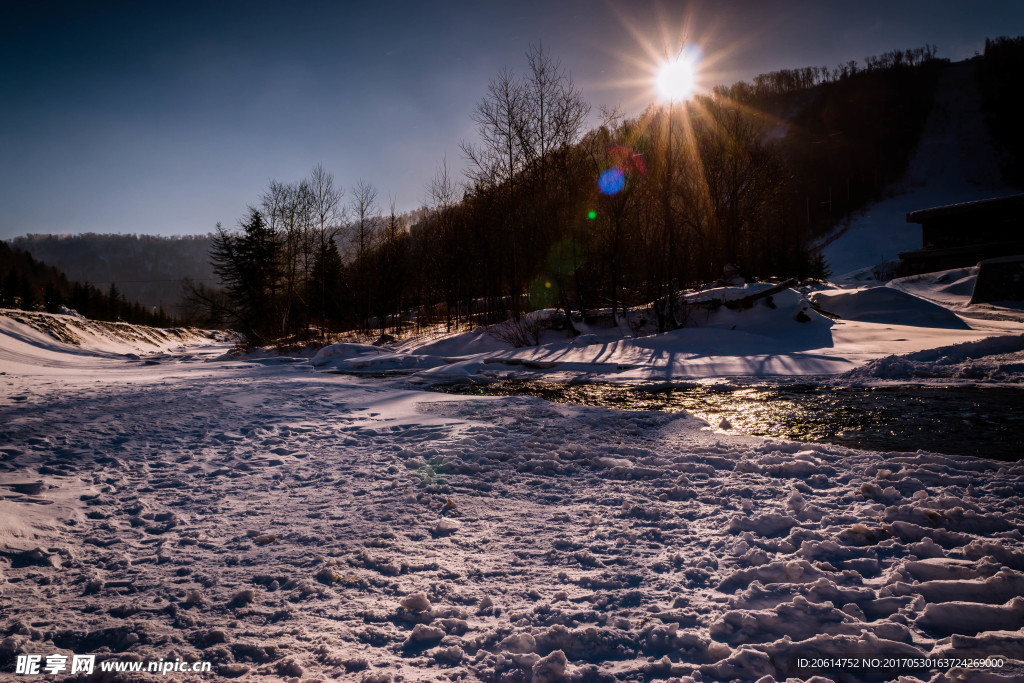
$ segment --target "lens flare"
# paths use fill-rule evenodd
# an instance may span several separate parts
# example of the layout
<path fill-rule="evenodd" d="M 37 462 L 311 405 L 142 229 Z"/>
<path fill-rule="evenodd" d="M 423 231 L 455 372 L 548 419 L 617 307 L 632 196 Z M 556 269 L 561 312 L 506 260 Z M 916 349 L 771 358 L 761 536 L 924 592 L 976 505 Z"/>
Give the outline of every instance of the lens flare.
<path fill-rule="evenodd" d="M 608 169 L 601 173 L 598 181 L 598 185 L 601 192 L 606 195 L 613 195 L 622 190 L 625 184 L 625 175 L 620 168 L 614 167 Z"/>
<path fill-rule="evenodd" d="M 691 53 L 684 51 L 676 58 L 663 64 L 659 71 L 657 78 L 657 86 L 660 93 L 663 98 L 670 101 L 678 101 L 687 99 L 692 95 L 695 83 L 694 64 Z"/>
<path fill-rule="evenodd" d="M 588 211 L 587 216 L 588 220 L 592 220 L 596 219 L 597 215 L 597 213 L 595 210 L 592 210 Z"/>

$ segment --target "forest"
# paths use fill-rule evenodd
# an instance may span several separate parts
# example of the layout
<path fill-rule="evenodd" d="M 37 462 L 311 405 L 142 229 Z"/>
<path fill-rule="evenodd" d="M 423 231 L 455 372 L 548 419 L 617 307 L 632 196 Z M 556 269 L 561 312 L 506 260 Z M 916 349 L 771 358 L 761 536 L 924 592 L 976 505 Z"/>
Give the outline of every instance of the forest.
<path fill-rule="evenodd" d="M 429 205 L 409 216 L 382 209 L 376 188 L 361 182 L 347 194 L 320 165 L 306 179 L 292 183 L 272 182 L 233 230 L 218 226 L 210 256 L 224 289 L 194 286 L 193 297 L 211 321 L 232 325 L 257 343 L 295 334 L 356 329 L 369 333 L 397 333 L 409 327 L 492 323 L 543 308 L 556 308 L 572 334 L 575 320 L 589 320 L 599 311 L 612 316 L 652 302 L 660 331 L 678 327 L 671 304 L 678 291 L 715 282 L 727 265 L 749 278 L 824 277 L 828 265 L 809 251 L 809 242 L 882 195 L 905 169 L 925 119 L 937 77 L 946 63 L 927 45 L 828 68 L 777 71 L 673 105 L 653 104 L 636 119 L 602 111 L 601 126 L 585 129 L 591 109 L 565 67 L 542 47 L 530 47 L 521 73 L 506 69 L 493 78 L 473 114 L 479 140 L 461 147 L 469 165 L 465 179 L 454 178 L 443 160 L 428 187 Z"/>
<path fill-rule="evenodd" d="M 77 234 L 31 234 L 13 239 L 10 245 L 31 254 L 34 258 L 58 269 L 70 279 L 91 284 L 104 292 L 113 284 L 128 298 L 148 308 L 162 308 L 177 318 L 187 317 L 188 313 L 181 306 L 184 295 L 182 279 L 213 284 L 214 276 L 209 261 L 210 235 L 163 236 L 140 234 L 107 234 L 81 233 Z"/>
<path fill-rule="evenodd" d="M 169 327 L 177 322 L 161 308 L 147 308 L 135 301 L 131 301 L 112 283 L 105 292 L 91 285 L 70 280 L 63 272 L 32 257 L 29 253 L 0 241 L 0 271 L 3 275 L 0 281 L 0 307 L 25 310 L 39 310 L 56 313 L 70 309 L 90 319 L 115 322 L 120 321 L 159 327 Z"/>

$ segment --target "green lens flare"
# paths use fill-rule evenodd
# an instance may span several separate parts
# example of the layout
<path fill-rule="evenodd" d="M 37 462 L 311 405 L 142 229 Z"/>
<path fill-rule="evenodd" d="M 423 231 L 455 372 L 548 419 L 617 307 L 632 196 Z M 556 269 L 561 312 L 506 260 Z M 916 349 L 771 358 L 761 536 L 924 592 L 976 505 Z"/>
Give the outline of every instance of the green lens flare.
<path fill-rule="evenodd" d="M 597 213 L 595 210 L 589 210 L 587 214 L 587 219 L 592 220 L 596 219 Z"/>

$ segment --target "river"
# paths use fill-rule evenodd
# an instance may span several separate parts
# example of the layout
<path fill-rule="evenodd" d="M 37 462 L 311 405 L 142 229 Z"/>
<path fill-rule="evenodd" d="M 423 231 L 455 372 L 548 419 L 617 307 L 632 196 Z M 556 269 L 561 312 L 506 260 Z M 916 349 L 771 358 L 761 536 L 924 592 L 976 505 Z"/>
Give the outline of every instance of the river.
<path fill-rule="evenodd" d="M 560 384 L 540 381 L 502 380 L 486 384 L 453 384 L 434 388 L 453 394 L 535 395 L 550 401 L 635 410 L 687 411 L 718 427 L 725 418 L 727 428 L 747 434 L 813 442 L 824 442 L 877 451 L 924 451 L 1015 461 L 1024 457 L 1024 389 L 974 386 L 914 386 L 846 387 L 814 385 L 687 385 L 653 389 L 633 386 L 602 384 Z"/>

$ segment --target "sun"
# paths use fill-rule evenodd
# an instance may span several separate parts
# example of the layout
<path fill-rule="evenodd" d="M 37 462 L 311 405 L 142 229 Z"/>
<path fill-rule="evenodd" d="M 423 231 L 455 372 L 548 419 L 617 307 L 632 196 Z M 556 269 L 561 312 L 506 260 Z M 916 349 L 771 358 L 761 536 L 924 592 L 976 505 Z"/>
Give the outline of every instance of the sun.
<path fill-rule="evenodd" d="M 693 62 L 684 55 L 680 55 L 674 59 L 663 64 L 658 71 L 656 82 L 659 92 L 663 99 L 670 101 L 678 101 L 687 99 L 694 93 L 695 79 L 695 71 Z"/>

